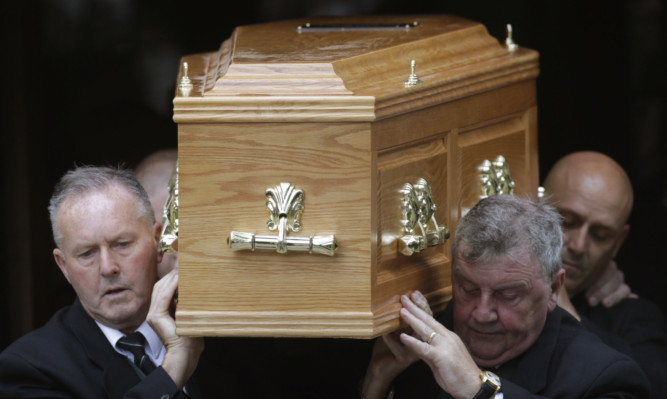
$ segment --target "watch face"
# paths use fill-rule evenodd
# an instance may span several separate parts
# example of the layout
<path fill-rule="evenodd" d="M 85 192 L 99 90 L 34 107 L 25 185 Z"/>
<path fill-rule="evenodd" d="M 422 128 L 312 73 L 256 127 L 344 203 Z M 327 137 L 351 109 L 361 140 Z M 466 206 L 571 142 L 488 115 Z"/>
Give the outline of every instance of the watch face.
<path fill-rule="evenodd" d="M 495 374 L 491 372 L 487 371 L 484 372 L 484 373 L 488 381 L 489 382 L 493 385 L 494 385 L 497 390 L 501 385 L 500 378 Z"/>

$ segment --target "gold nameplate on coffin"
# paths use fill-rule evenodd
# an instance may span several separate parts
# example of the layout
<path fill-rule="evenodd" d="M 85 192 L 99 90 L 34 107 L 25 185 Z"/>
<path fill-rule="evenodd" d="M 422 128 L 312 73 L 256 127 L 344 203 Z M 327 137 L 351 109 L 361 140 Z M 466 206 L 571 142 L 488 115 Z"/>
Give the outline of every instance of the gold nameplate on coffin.
<path fill-rule="evenodd" d="M 399 328 L 399 296 L 418 289 L 426 295 L 434 311 L 440 311 L 451 297 L 450 256 L 451 237 L 461 216 L 483 196 L 496 193 L 504 178 L 496 171 L 510 168 L 514 194 L 536 193 L 538 181 L 536 79 L 539 73 L 537 52 L 491 38 L 483 24 L 448 15 L 311 18 L 238 27 L 216 52 L 189 55 L 182 58 L 174 105 L 174 120 L 178 125 L 179 160 L 178 197 L 179 304 L 176 314 L 177 332 L 182 335 L 209 336 L 375 337 Z M 500 154 L 507 167 L 498 164 Z"/>

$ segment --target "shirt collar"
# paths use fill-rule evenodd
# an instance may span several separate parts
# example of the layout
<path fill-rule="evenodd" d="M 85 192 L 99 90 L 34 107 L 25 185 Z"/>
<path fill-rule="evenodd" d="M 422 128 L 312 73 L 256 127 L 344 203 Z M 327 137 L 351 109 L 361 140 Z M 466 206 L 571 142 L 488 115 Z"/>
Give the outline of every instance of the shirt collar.
<path fill-rule="evenodd" d="M 136 330 L 142 333 L 146 339 L 148 346 L 147 354 L 153 358 L 158 358 L 164 346 L 158 336 L 145 320 Z M 95 321 L 106 337 L 114 349 L 120 353 L 116 346 L 117 342 L 126 335 L 120 331 L 104 325 L 96 321 Z"/>

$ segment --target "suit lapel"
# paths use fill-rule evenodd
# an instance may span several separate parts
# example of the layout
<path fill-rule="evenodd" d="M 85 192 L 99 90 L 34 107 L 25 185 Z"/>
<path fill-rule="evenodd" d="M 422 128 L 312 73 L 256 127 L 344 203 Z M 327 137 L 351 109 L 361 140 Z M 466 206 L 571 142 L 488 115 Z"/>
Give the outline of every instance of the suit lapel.
<path fill-rule="evenodd" d="M 75 326 L 73 332 L 86 352 L 91 361 L 101 369 L 104 375 L 104 380 L 105 388 L 110 398 L 121 398 L 129 390 L 140 381 L 140 378 L 134 370 L 127 358 L 115 351 L 103 333 L 92 318 L 86 313 L 78 299 L 77 299 L 72 307 L 73 311 L 69 312 L 71 316 L 70 325 Z"/>
<path fill-rule="evenodd" d="M 84 310 L 78 298 L 72 306 L 72 311 L 67 314 L 67 325 L 74 326 L 71 330 L 80 342 L 91 362 L 103 371 L 105 390 L 111 399 L 121 398 L 131 389 L 141 381 L 141 376 L 137 373 L 136 368 L 126 357 L 116 352 L 95 322 Z M 194 399 L 204 398 L 194 376 L 186 384 L 190 397 Z"/>

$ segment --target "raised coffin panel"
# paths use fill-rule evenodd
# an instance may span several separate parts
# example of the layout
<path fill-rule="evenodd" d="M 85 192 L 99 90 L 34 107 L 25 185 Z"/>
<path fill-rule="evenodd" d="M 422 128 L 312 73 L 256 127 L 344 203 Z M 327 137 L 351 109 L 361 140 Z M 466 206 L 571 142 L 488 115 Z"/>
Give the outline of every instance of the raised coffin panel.
<path fill-rule="evenodd" d="M 459 191 L 460 197 L 458 204 L 460 215 L 465 214 L 485 193 L 479 169 L 485 160 L 494 162 L 500 155 L 504 158 L 511 172 L 511 177 L 515 184 L 514 195 L 537 195 L 537 166 L 535 116 L 537 110 L 532 108 L 523 113 L 500 119 L 484 125 L 461 131 L 458 136 L 458 144 L 461 162 L 461 171 Z"/>
<path fill-rule="evenodd" d="M 345 331 L 335 333 L 322 327 L 322 323 L 302 320 L 336 312 L 362 312 L 367 299 L 360 296 L 371 290 L 365 283 L 370 272 L 354 265 L 370 263 L 370 222 L 369 207 L 370 157 L 368 129 L 361 124 L 334 124 L 326 126 L 305 124 L 259 125 L 231 124 L 222 129 L 208 125 L 184 126 L 179 143 L 179 220 L 179 322 L 192 324 L 196 331 L 212 331 L 222 324 L 226 331 L 243 335 L 286 334 L 297 327 L 314 330 L 313 334 L 335 334 L 346 335 Z M 305 192 L 302 235 L 327 234 L 343 231 L 347 234 L 338 237 L 339 244 L 347 249 L 332 257 L 296 253 L 278 254 L 274 252 L 233 252 L 225 243 L 231 230 L 270 234 L 266 227 L 268 217 L 264 194 L 266 187 L 288 181 Z M 260 312 L 268 319 L 249 332 L 245 312 Z M 351 291 L 340 291 L 340 285 L 349 286 Z"/>
<path fill-rule="evenodd" d="M 421 177 L 430 184 L 436 207 L 435 218 L 439 225 L 448 226 L 447 182 L 447 156 L 446 135 L 441 135 L 429 140 L 421 141 L 378 153 L 377 170 L 379 184 L 378 205 L 377 246 L 377 267 L 372 269 L 376 272 L 372 275 L 373 297 L 373 309 L 376 315 L 397 311 L 397 293 L 406 293 L 418 288 L 427 295 L 430 303 L 435 309 L 441 308 L 451 295 L 449 270 L 450 262 L 447 244 L 428 248 L 420 253 L 407 256 L 399 252 L 397 241 L 402 235 L 401 215 L 403 208 L 401 190 L 406 183 L 414 185 Z M 398 320 L 393 313 L 391 328 L 398 328 Z"/>

